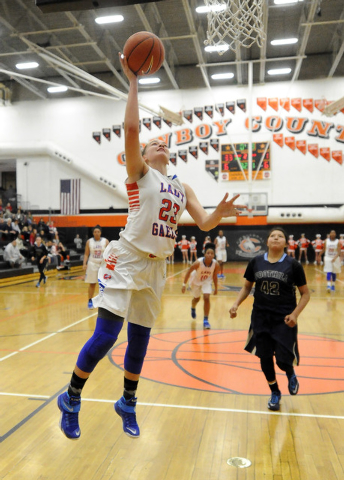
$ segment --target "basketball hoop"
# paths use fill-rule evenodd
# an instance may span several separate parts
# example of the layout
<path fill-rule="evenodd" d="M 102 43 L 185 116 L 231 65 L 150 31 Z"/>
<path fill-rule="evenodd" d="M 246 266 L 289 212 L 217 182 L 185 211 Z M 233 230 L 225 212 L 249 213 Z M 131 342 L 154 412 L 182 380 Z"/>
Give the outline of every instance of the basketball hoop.
<path fill-rule="evenodd" d="M 210 46 L 227 46 L 235 52 L 238 45 L 248 48 L 255 43 L 261 48 L 266 37 L 264 29 L 263 12 L 263 4 L 264 0 L 204 0 L 206 5 L 210 9 L 207 15 L 208 23 L 207 39 L 204 43 Z M 219 50 L 220 55 L 225 52 Z"/>
<path fill-rule="evenodd" d="M 247 216 L 252 218 L 254 216 L 253 213 L 253 208 L 247 208 Z"/>

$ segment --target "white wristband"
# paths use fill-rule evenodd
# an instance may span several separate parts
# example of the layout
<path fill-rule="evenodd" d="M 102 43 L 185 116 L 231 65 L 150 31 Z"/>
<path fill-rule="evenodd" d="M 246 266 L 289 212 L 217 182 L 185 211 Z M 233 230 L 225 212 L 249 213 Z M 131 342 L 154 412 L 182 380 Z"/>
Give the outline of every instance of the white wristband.
<path fill-rule="evenodd" d="M 185 287 L 186 287 L 186 284 L 184 282 L 182 286 Z"/>

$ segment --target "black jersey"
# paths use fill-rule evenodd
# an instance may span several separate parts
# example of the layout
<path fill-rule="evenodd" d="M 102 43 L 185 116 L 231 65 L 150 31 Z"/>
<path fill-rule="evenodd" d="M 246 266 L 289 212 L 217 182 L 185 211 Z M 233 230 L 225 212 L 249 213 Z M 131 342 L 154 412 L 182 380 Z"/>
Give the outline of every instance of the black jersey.
<path fill-rule="evenodd" d="M 254 303 L 253 308 L 256 310 L 261 310 L 284 315 L 291 313 L 295 308 L 297 304 L 296 299 L 296 287 L 304 286 L 307 282 L 302 265 L 293 258 L 284 254 L 278 262 L 274 263 L 270 263 L 267 258 L 267 252 L 263 255 L 258 255 L 249 262 L 244 277 L 250 282 L 255 282 Z"/>
<path fill-rule="evenodd" d="M 35 244 L 34 244 L 31 249 L 31 256 L 36 258 L 37 261 L 40 261 L 43 256 L 47 256 L 48 255 L 48 251 L 44 244 L 43 243 L 39 246 Z"/>

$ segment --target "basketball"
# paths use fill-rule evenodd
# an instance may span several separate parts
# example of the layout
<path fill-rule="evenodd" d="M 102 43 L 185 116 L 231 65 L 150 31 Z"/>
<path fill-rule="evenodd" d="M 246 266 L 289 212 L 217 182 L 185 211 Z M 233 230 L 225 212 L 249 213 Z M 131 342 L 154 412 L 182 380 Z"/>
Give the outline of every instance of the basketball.
<path fill-rule="evenodd" d="M 160 69 L 165 57 L 165 50 L 162 41 L 154 34 L 146 31 L 142 31 L 136 33 L 129 37 L 124 46 L 123 53 L 126 57 L 130 70 L 139 76 L 146 76 L 154 74 Z"/>

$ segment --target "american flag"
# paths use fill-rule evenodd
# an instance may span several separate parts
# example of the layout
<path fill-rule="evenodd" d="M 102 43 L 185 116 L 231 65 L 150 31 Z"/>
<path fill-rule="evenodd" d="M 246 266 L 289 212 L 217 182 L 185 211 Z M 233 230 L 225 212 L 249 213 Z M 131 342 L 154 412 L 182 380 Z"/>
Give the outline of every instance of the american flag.
<path fill-rule="evenodd" d="M 74 215 L 80 213 L 80 179 L 69 179 L 67 180 L 60 180 L 60 207 L 62 215 Z"/>

